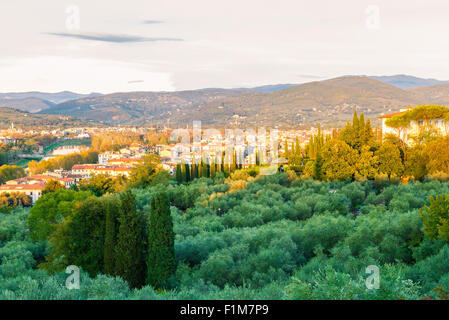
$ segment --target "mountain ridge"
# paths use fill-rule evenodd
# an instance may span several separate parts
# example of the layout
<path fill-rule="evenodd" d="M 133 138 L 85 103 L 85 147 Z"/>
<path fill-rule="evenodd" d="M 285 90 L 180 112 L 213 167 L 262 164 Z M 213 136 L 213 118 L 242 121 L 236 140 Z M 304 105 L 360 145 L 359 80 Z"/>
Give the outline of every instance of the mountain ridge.
<path fill-rule="evenodd" d="M 134 125 L 157 124 L 184 126 L 200 119 L 205 125 L 264 126 L 282 126 L 291 127 L 321 124 L 332 126 L 342 125 L 351 117 L 355 108 L 368 116 L 375 117 L 381 113 L 394 112 L 407 105 L 422 104 L 425 100 L 422 93 L 404 90 L 365 76 L 346 76 L 327 80 L 310 82 L 270 92 L 259 92 L 251 90 L 212 89 L 171 92 L 146 92 L 118 93 L 69 101 L 40 112 L 49 114 L 69 115 L 83 119 L 102 121 L 106 124 L 130 124 Z"/>

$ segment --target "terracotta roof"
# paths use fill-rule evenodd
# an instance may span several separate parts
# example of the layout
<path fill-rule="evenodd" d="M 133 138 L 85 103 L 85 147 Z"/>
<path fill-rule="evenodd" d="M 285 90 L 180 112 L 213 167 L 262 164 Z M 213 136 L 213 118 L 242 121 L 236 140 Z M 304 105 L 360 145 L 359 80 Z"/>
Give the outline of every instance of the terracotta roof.
<path fill-rule="evenodd" d="M 76 165 L 72 166 L 72 170 L 81 169 L 94 169 L 99 166 L 97 165 L 99 164 L 85 164 L 83 165 Z"/>
<path fill-rule="evenodd" d="M 413 109 L 413 107 L 411 106 L 406 107 L 408 108 L 403 109 L 402 108 L 400 112 L 398 112 L 394 113 L 385 115 L 378 116 L 378 118 L 390 118 L 394 116 L 402 114 L 409 111 Z"/>
<path fill-rule="evenodd" d="M 131 171 L 131 169 L 130 168 L 116 167 L 107 167 L 105 168 L 96 168 L 95 171 Z"/>
<path fill-rule="evenodd" d="M 16 191 L 27 190 L 31 191 L 36 190 L 42 190 L 45 188 L 45 184 L 20 184 L 16 185 L 0 185 L 0 191 Z"/>
<path fill-rule="evenodd" d="M 117 159 L 110 159 L 109 161 L 110 163 L 117 162 L 139 162 L 143 161 L 142 159 L 138 158 L 119 158 Z"/>
<path fill-rule="evenodd" d="M 402 114 L 408 111 L 402 111 L 404 112 L 400 112 L 389 114 L 378 116 L 378 118 L 390 118 L 394 116 Z"/>

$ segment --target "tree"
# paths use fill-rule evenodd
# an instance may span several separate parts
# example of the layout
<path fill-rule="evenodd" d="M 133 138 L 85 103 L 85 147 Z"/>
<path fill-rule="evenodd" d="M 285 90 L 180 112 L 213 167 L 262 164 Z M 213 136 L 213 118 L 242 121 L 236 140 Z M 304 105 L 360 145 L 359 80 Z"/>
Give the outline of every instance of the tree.
<path fill-rule="evenodd" d="M 353 149 L 347 144 L 340 140 L 329 140 L 325 145 L 322 152 L 323 162 L 321 173 L 322 178 L 329 181 L 336 180 L 342 180 L 351 179 L 355 173 L 355 162 L 357 158 L 357 151 Z"/>
<path fill-rule="evenodd" d="M 445 241 L 449 241 L 449 195 L 437 195 L 435 198 L 431 197 L 429 199 L 429 205 L 424 207 L 420 210 L 420 214 L 423 220 L 423 230 L 426 236 L 432 239 L 440 239 Z"/>
<path fill-rule="evenodd" d="M 69 250 L 66 254 L 69 259 L 69 263 L 81 267 L 85 270 L 92 276 L 96 275 L 103 272 L 104 262 L 105 225 L 105 213 L 104 202 L 99 198 L 92 196 L 83 201 L 76 204 L 73 209 L 72 219 L 68 226 L 67 236 L 69 245 Z"/>
<path fill-rule="evenodd" d="M 369 146 L 366 145 L 361 148 L 360 156 L 357 159 L 355 166 L 357 171 L 355 176 L 370 179 L 374 178 L 378 172 L 378 157 L 371 151 Z"/>
<path fill-rule="evenodd" d="M 42 195 L 49 193 L 54 192 L 60 189 L 65 189 L 65 187 L 63 184 L 56 180 L 53 179 L 49 181 L 48 182 L 45 186 L 44 190 L 42 191 Z"/>
<path fill-rule="evenodd" d="M 144 188 L 149 186 L 155 174 L 159 171 L 160 163 L 160 159 L 158 155 L 150 154 L 145 156 L 142 163 L 134 167 L 131 172 L 129 181 L 129 185 L 134 188 L 138 188 L 139 187 Z"/>
<path fill-rule="evenodd" d="M 119 225 L 115 250 L 116 261 L 115 262 L 115 274 L 127 281 L 132 288 L 142 287 L 145 281 L 145 271 L 146 250 L 145 223 L 142 214 L 136 210 L 135 198 L 129 189 L 120 195 L 120 202 L 118 212 L 118 219 Z"/>
<path fill-rule="evenodd" d="M 424 152 L 428 159 L 426 166 L 426 168 L 429 174 L 433 174 L 438 172 L 442 172 L 448 174 L 449 172 L 449 135 L 438 139 L 427 144 L 424 148 Z"/>
<path fill-rule="evenodd" d="M 166 192 L 158 192 L 151 198 L 151 209 L 149 229 L 149 240 L 148 260 L 147 267 L 148 271 L 147 282 L 151 285 L 157 288 L 162 287 L 174 272 L 176 267 L 174 247 L 174 237 L 173 224 L 170 212 L 170 207 L 168 198 Z"/>
<path fill-rule="evenodd" d="M 110 196 L 105 202 L 105 214 L 106 218 L 105 225 L 105 232 L 104 255 L 104 274 L 115 275 L 115 250 L 118 228 L 118 214 L 119 202 L 116 196 Z"/>
<path fill-rule="evenodd" d="M 379 161 L 379 171 L 382 173 L 387 174 L 390 180 L 392 175 L 399 177 L 402 175 L 404 168 L 401 157 L 400 149 L 395 145 L 389 142 L 385 142 L 379 149 L 376 153 Z"/>
<path fill-rule="evenodd" d="M 178 183 L 182 183 L 183 182 L 183 178 L 182 173 L 181 164 L 178 163 L 176 166 L 176 179 Z"/>
<path fill-rule="evenodd" d="M 317 152 L 316 154 L 316 158 L 314 164 L 314 172 L 313 177 L 318 180 L 320 180 L 322 176 L 322 172 L 323 160 L 320 152 Z"/>
<path fill-rule="evenodd" d="M 422 180 L 427 174 L 427 169 L 426 165 L 428 164 L 429 160 L 428 155 L 426 151 L 422 145 L 416 145 L 408 150 L 407 155 L 407 159 L 405 165 L 405 170 L 406 174 L 413 176 L 417 180 Z"/>
<path fill-rule="evenodd" d="M 4 184 L 7 181 L 16 179 L 21 178 L 26 176 L 25 170 L 21 167 L 13 165 L 2 165 L 0 168 L 0 184 Z"/>
<path fill-rule="evenodd" d="M 30 211 L 30 215 L 28 221 L 31 232 L 31 236 L 35 239 L 46 239 L 54 230 L 57 223 L 71 216 L 73 207 L 77 202 L 85 199 L 92 195 L 91 193 L 86 191 L 78 192 L 71 190 L 63 189 L 59 189 L 54 192 L 46 194 L 39 198 Z"/>

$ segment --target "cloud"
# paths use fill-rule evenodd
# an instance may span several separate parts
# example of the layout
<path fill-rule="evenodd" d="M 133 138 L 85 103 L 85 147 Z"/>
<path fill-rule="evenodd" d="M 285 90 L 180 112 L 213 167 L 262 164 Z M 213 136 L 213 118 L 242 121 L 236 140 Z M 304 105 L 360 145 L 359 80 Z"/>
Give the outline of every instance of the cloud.
<path fill-rule="evenodd" d="M 146 20 L 142 22 L 144 23 L 142 24 L 157 24 L 164 23 L 164 21 L 154 20 Z"/>
<path fill-rule="evenodd" d="M 132 43 L 145 42 L 168 41 L 182 41 L 184 40 L 179 38 L 159 37 L 147 37 L 127 35 L 107 34 L 90 34 L 68 33 L 46 33 L 46 34 L 60 37 L 64 37 L 95 41 L 98 41 L 114 43 Z"/>

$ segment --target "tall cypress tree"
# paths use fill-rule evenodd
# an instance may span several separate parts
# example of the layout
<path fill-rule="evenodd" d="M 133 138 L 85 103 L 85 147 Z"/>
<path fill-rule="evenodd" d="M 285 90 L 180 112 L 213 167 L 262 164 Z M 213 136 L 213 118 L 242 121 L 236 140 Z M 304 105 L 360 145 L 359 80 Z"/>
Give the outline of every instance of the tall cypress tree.
<path fill-rule="evenodd" d="M 132 193 L 128 190 L 120 195 L 119 214 L 118 220 L 119 226 L 115 254 L 116 252 L 115 274 L 121 277 L 129 283 L 130 287 L 135 288 L 140 287 L 145 284 L 146 266 L 146 243 L 145 225 L 143 217 L 136 209 L 135 199 Z"/>
<path fill-rule="evenodd" d="M 147 265 L 147 282 L 154 287 L 157 288 L 163 287 L 168 279 L 175 271 L 176 265 L 174 247 L 174 237 L 173 224 L 170 212 L 170 207 L 168 198 L 165 192 L 159 191 L 151 198 L 151 210 L 148 242 L 149 240 L 149 245 Z"/>
<path fill-rule="evenodd" d="M 215 161 L 211 163 L 210 170 L 210 178 L 214 178 L 216 174 L 216 166 Z"/>
<path fill-rule="evenodd" d="M 185 181 L 188 182 L 191 180 L 190 169 L 190 165 L 186 163 L 185 166 Z"/>
<path fill-rule="evenodd" d="M 289 156 L 289 151 L 287 138 L 285 138 L 284 147 L 285 153 L 284 151 L 284 156 L 287 160 Z"/>
<path fill-rule="evenodd" d="M 104 255 L 104 274 L 115 275 L 115 250 L 118 225 L 117 219 L 118 213 L 119 204 L 118 200 L 115 196 L 111 196 L 104 199 L 104 204 L 106 213 L 105 232 Z"/>
<path fill-rule="evenodd" d="M 208 177 L 208 168 L 207 166 L 203 161 L 202 165 L 202 169 L 201 176 L 204 177 Z"/>
<path fill-rule="evenodd" d="M 186 170 L 186 166 L 182 163 L 181 164 L 181 178 L 182 182 L 187 182 Z"/>
<path fill-rule="evenodd" d="M 176 179 L 178 183 L 182 183 L 183 181 L 183 177 L 182 173 L 181 164 L 178 163 L 176 167 Z"/>
<path fill-rule="evenodd" d="M 323 160 L 320 153 L 321 152 L 317 152 L 315 161 L 314 170 L 314 178 L 318 180 L 320 180 L 321 179 L 321 175 L 322 165 Z"/>

